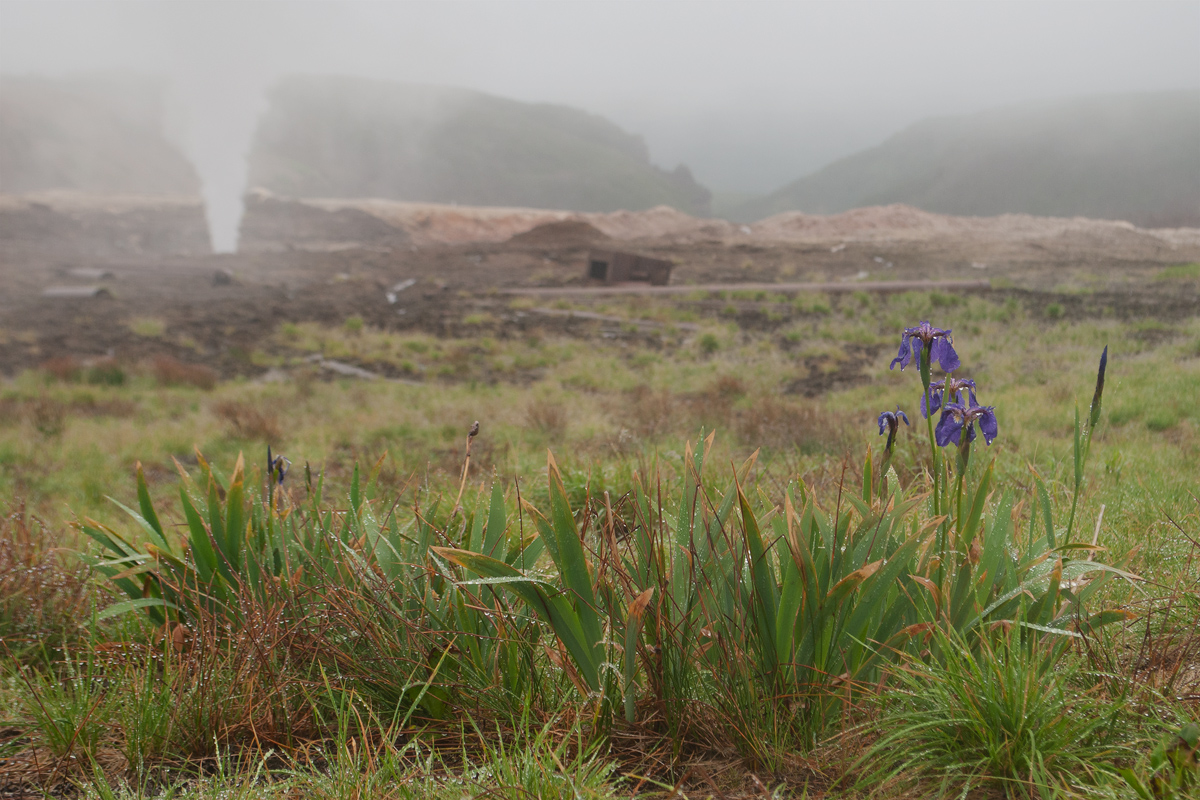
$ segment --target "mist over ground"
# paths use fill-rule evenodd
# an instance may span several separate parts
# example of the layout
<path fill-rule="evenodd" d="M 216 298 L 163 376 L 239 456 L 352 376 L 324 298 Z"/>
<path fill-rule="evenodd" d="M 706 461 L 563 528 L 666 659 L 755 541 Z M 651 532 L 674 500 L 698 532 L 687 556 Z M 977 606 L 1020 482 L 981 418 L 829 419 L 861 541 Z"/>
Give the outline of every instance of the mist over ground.
<path fill-rule="evenodd" d="M 531 103 L 561 104 L 602 116 L 630 134 L 642 136 L 651 163 L 669 174 L 684 163 L 720 210 L 771 192 L 836 160 L 881 143 L 901 129 L 928 117 L 973 113 L 1008 104 L 1089 95 L 1195 89 L 1200 80 L 1200 5 L 1195 3 L 983 4 L 909 3 L 320 3 L 43 3 L 6 1 L 0 8 L 0 73 L 11 75 L 77 76 L 96 72 L 158 76 L 164 81 L 168 134 L 195 167 L 205 198 L 219 249 L 231 248 L 248 179 L 248 159 L 269 88 L 290 74 L 335 75 L 458 87 Z"/>

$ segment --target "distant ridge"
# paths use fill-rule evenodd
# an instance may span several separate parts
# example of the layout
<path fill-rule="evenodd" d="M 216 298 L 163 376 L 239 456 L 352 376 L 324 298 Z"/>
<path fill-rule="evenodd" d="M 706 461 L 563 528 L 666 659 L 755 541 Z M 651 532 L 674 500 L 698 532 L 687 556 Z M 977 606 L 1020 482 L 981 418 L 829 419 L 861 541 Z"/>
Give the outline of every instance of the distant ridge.
<path fill-rule="evenodd" d="M 899 132 L 879 146 L 844 158 L 767 196 L 731 209 L 727 216 L 736 221 L 754 221 L 789 210 L 826 215 L 860 207 L 904 203 L 930 212 L 974 216 L 1022 213 L 1045 216 L 1125 220 L 1144 227 L 1200 227 L 1200 91 L 1103 96 L 1000 108 L 972 115 L 928 119 Z"/>
<path fill-rule="evenodd" d="M 664 204 L 697 215 L 708 215 L 711 194 L 682 165 L 670 172 L 651 165 L 644 141 L 600 117 L 564 106 L 518 102 L 468 90 L 342 77 L 291 77 L 269 91 L 269 108 L 257 131 L 250 158 L 250 184 L 278 195 L 302 198 L 378 198 L 403 201 L 566 209 L 574 211 L 641 210 Z"/>

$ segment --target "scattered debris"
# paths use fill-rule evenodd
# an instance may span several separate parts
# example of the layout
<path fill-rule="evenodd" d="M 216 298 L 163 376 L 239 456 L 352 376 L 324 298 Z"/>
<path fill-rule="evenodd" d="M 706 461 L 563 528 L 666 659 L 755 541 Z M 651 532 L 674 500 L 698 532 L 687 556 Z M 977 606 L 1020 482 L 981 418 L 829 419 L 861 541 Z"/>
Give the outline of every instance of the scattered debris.
<path fill-rule="evenodd" d="M 62 299 L 83 299 L 103 297 L 112 297 L 111 293 L 107 288 L 100 286 L 54 286 L 43 289 L 42 297 Z"/>
<path fill-rule="evenodd" d="M 411 278 L 398 282 L 392 286 L 385 296 L 389 304 L 395 304 L 398 294 L 416 284 L 416 279 Z"/>
<path fill-rule="evenodd" d="M 987 268 L 987 264 L 983 262 L 971 262 L 971 268 L 982 270 Z"/>
<path fill-rule="evenodd" d="M 347 363 L 331 359 L 327 359 L 317 353 L 304 360 L 321 368 L 342 376 L 366 380 L 387 380 L 394 383 L 402 383 L 408 385 L 425 385 L 420 382 L 395 378 L 390 379 L 369 370 Z"/>
<path fill-rule="evenodd" d="M 275 367 L 271 367 L 264 373 L 257 378 L 258 382 L 263 383 L 283 383 L 288 381 L 290 377 L 286 371 Z"/>
<path fill-rule="evenodd" d="M 95 281 L 114 280 L 117 276 L 110 270 L 95 268 L 75 268 L 66 270 L 65 273 L 68 277 L 90 281 Z"/>
<path fill-rule="evenodd" d="M 306 360 L 322 368 L 343 376 L 371 380 L 380 379 L 379 375 L 366 369 L 342 362 L 330 359 L 326 359 L 318 354 L 311 356 Z"/>
<path fill-rule="evenodd" d="M 843 243 L 837 245 L 829 249 L 831 253 L 837 253 L 845 250 L 847 245 L 844 241 Z"/>
<path fill-rule="evenodd" d="M 986 290 L 992 288 L 989 280 L 910 281 L 906 280 L 865 282 L 846 285 L 854 278 L 847 278 L 838 283 L 804 283 L 794 282 L 768 283 L 756 282 L 734 283 L 718 283 L 662 286 L 628 285 L 574 287 L 532 287 L 501 289 L 496 292 L 501 295 L 534 296 L 664 295 L 704 292 L 764 291 L 778 293 L 858 291 L 862 290 L 886 292 L 890 291 L 963 290 Z"/>
<path fill-rule="evenodd" d="M 584 311 L 536 307 L 528 310 L 533 313 L 550 316 L 582 319 L 633 325 L 656 328 L 667 327 L 673 327 L 683 330 L 697 330 L 701 327 L 697 324 L 682 322 L 666 323 L 655 320 L 639 319 L 629 319 L 616 316 Z"/>

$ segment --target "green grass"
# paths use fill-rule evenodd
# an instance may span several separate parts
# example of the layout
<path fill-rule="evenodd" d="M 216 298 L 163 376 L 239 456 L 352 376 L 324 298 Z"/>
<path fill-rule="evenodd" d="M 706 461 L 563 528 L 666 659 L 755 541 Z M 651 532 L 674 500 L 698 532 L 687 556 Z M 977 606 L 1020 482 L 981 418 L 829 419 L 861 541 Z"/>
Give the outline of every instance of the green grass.
<path fill-rule="evenodd" d="M 1200 280 L 1200 263 L 1189 263 L 1168 267 L 1163 269 L 1155 276 L 1157 280 Z"/>
<path fill-rule="evenodd" d="M 287 382 L 225 381 L 210 389 L 161 384 L 146 365 L 113 362 L 124 382 L 87 382 L 86 373 L 29 371 L 0 386 L 0 495 L 28 504 L 0 525 L 0 633 L 10 656 L 0 683 L 0 718 L 17 734 L 0 740 L 0 755 L 73 757 L 58 778 L 88 785 L 91 796 L 290 797 L 630 796 L 684 783 L 690 796 L 782 791 L 845 799 L 1038 790 L 1047 796 L 1131 796 L 1118 767 L 1152 780 L 1154 743 L 1196 714 L 1184 701 L 1200 646 L 1195 638 L 1197 477 L 1200 472 L 1200 320 L 1046 319 L 1015 301 L 913 294 L 818 299 L 789 319 L 745 330 L 702 315 L 700 331 L 619 332 L 616 339 L 579 340 L 542 331 L 456 338 L 352 326 L 284 325 L 262 351 L 292 373 Z M 937 582 L 938 525 L 924 482 L 929 456 L 914 370 L 889 370 L 900 328 L 926 318 L 955 331 L 955 345 L 983 403 L 996 406 L 1000 438 L 972 448 L 966 492 L 986 481 L 978 524 L 950 509 L 952 582 L 938 595 L 911 575 Z M 1095 558 L 1148 579 L 1082 584 L 1080 552 L 1041 553 L 1064 534 L 1074 483 L 1074 407 L 1087 415 L 1099 351 L 1110 346 L 1104 408 L 1084 471 L 1074 540 L 1098 543 Z M 982 609 L 1010 579 L 1029 580 L 1025 622 L 1069 631 L 1076 597 L 1088 610 L 1121 609 L 1123 621 L 1046 659 L 1056 633 L 1032 629 L 1027 650 L 1000 624 L 970 627 L 955 609 Z M 92 518 L 127 540 L 131 556 L 95 569 L 131 582 L 115 593 L 83 575 L 69 550 L 88 548 L 66 523 Z M 205 604 L 220 582 L 194 577 L 202 540 L 237 548 L 289 531 L 290 540 L 237 563 L 261 565 L 221 584 L 221 613 Z M 886 500 L 862 489 L 865 447 L 882 450 L 875 417 L 898 405 L 909 413 L 891 458 Z M 411 382 L 325 380 L 304 358 L 314 352 L 406 378 Z M 264 511 L 261 457 L 267 444 L 293 461 L 282 499 Z M 143 611 L 98 619 L 118 599 L 169 597 L 180 610 L 166 627 Z M 536 540 L 544 551 L 527 574 L 456 552 L 519 553 Z M 716 431 L 690 501 L 686 448 L 701 427 Z M 136 490 L 139 461 L 165 542 L 107 498 L 151 516 Z M 238 453 L 245 452 L 246 516 L 226 529 Z M 683 558 L 672 537 L 683 529 L 712 538 L 711 560 Z M 898 633 L 902 656 L 871 659 L 862 644 Z M 199 519 L 185 518 L 175 461 L 191 478 Z M 671 319 L 671 304 L 646 300 L 630 316 Z M 817 583 L 800 591 L 796 559 L 808 552 Z M 477 419 L 481 427 L 462 483 L 466 430 Z M 873 566 L 877 546 L 904 572 L 892 577 Z M 1052 529 L 1045 531 L 1035 474 L 1044 484 Z M 806 635 L 836 647 L 801 651 Z M 1052 574 L 1059 555 L 1069 566 L 1060 583 Z M 547 482 L 546 447 L 558 463 Z M 854 558 L 837 558 L 839 536 Z M 1019 571 L 997 569 L 1010 554 Z"/>
<path fill-rule="evenodd" d="M 132 332 L 140 336 L 148 338 L 154 338 L 161 337 L 166 329 L 166 324 L 162 319 L 151 317 L 140 317 L 132 320 L 127 324 Z"/>
<path fill-rule="evenodd" d="M 995 788 L 1012 797 L 1028 796 L 1031 791 L 1048 791 L 1065 782 L 1076 785 L 1096 784 L 1102 765 L 1136 756 L 1136 748 L 1120 741 L 1133 712 L 1121 700 L 1104 703 L 1077 688 L 1078 675 L 1069 670 L 1055 670 L 1042 647 L 1010 631 L 974 645 L 944 633 L 934 637 L 940 656 L 929 663 L 913 659 L 896 673 L 898 680 L 884 696 L 885 711 L 879 725 L 882 735 L 862 760 L 869 767 L 861 781 L 863 786 L 909 781 L 909 785 L 925 783 L 927 792 L 959 797 Z"/>

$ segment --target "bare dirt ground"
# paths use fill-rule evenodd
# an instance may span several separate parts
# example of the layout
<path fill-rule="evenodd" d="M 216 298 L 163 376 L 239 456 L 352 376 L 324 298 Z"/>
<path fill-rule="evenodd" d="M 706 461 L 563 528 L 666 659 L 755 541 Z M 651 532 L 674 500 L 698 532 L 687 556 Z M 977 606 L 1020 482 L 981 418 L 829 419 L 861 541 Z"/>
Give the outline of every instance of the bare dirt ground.
<path fill-rule="evenodd" d="M 1055 302 L 1066 317 L 1108 314 L 1172 318 L 1200 313 L 1196 284 L 1154 280 L 1166 266 L 1200 261 L 1200 229 L 1142 230 L 1127 223 L 1008 215 L 990 218 L 947 217 L 901 206 L 861 209 L 829 217 L 787 213 L 750 225 L 696 219 L 669 208 L 595 215 L 531 209 L 453 207 L 370 200 L 294 202 L 259 193 L 249 196 L 241 252 L 232 256 L 207 254 L 203 210 L 197 201 L 184 199 L 90 198 L 68 195 L 0 198 L 0 371 L 8 375 L 58 356 L 138 360 L 161 354 L 210 366 L 225 375 L 261 373 L 250 358 L 284 322 L 342 323 L 353 315 L 376 327 L 454 335 L 483 332 L 478 323 L 464 328 L 463 317 L 485 311 L 487 335 L 517 335 L 531 326 L 589 336 L 597 332 L 577 318 L 512 313 L 510 291 L 536 287 L 584 287 L 584 264 L 589 247 L 626 249 L 676 262 L 671 285 L 748 284 L 783 285 L 797 283 L 875 291 L 920 281 L 988 281 L 990 288 L 963 290 L 1013 295 L 1035 311 Z M 736 321 L 747 328 L 787 325 L 793 311 L 776 300 L 736 298 Z M 729 315 L 730 299 L 697 291 L 660 300 L 688 307 L 703 316 Z M 102 284 L 109 296 L 68 299 L 43 296 L 48 286 Z M 70 272 L 81 269 L 108 271 L 114 277 L 86 282 Z M 149 317 L 156 325 L 132 324 Z"/>

